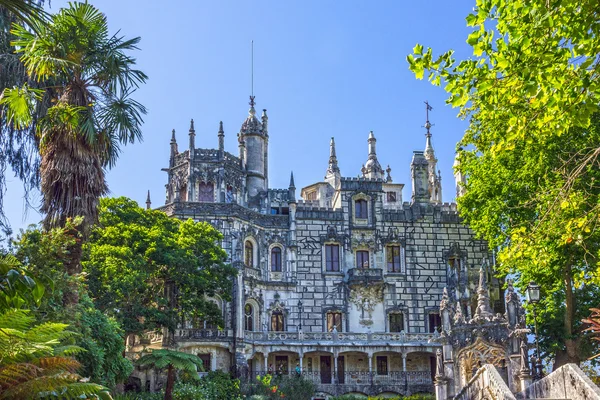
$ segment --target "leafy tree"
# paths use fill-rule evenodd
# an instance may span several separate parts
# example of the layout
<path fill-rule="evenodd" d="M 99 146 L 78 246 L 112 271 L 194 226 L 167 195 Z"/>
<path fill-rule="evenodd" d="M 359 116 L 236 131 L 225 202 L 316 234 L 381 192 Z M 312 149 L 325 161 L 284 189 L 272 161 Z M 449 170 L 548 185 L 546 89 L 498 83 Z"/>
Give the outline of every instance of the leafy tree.
<path fill-rule="evenodd" d="M 88 295 L 79 278 L 69 276 L 64 270 L 62 263 L 66 256 L 73 238 L 69 235 L 70 228 L 56 228 L 49 231 L 42 231 L 32 226 L 14 242 L 14 258 L 20 262 L 24 271 L 36 281 L 41 280 L 54 283 L 45 285 L 54 290 L 47 290 L 36 306 L 35 315 L 39 321 L 70 321 L 71 331 L 78 333 L 71 338 L 72 342 L 87 351 L 76 354 L 76 358 L 81 364 L 81 372 L 93 382 L 112 388 L 117 384 L 126 381 L 133 368 L 131 362 L 123 356 L 125 350 L 124 333 L 116 320 L 97 310 Z M 66 290 L 72 290 L 74 286 L 81 295 L 78 305 L 65 307 L 62 294 Z"/>
<path fill-rule="evenodd" d="M 600 201 L 599 173 L 600 137 L 598 107 L 600 60 L 600 11 L 595 0 L 536 0 L 525 2 L 505 0 L 477 0 L 474 12 L 466 17 L 467 25 L 474 28 L 466 40 L 473 50 L 473 57 L 457 63 L 451 50 L 434 59 L 432 50 L 418 44 L 407 58 L 410 68 L 418 78 L 423 78 L 426 72 L 433 85 L 443 85 L 449 93 L 448 104 L 460 108 L 459 116 L 469 119 L 469 126 L 460 143 L 458 170 L 466 177 L 465 194 L 458 199 L 460 214 L 478 235 L 500 250 L 498 257 L 500 272 L 517 274 L 520 289 L 524 290 L 530 279 L 542 285 L 543 296 L 540 319 L 541 324 L 563 318 L 562 328 L 557 331 L 560 346 L 545 347 L 547 353 L 556 355 L 555 368 L 565 362 L 577 362 L 585 356 L 578 332 L 578 291 L 600 282 L 598 224 Z M 565 307 L 556 307 L 557 296 L 564 299 Z"/>
<path fill-rule="evenodd" d="M 202 361 L 195 355 L 167 349 L 159 349 L 151 352 L 138 359 L 137 364 L 141 366 L 150 366 L 159 369 L 167 369 L 167 379 L 164 400 L 173 400 L 173 391 L 176 375 L 176 371 L 179 370 L 188 372 L 189 376 L 195 377 L 195 379 L 199 379 L 197 371 L 202 369 Z"/>
<path fill-rule="evenodd" d="M 35 318 L 24 310 L 12 310 L 0 314 L 0 399 L 30 399 L 44 397 L 53 394 L 57 397 L 66 399 L 91 398 L 111 399 L 108 389 L 96 384 L 81 382 L 81 377 L 77 374 L 80 364 L 70 356 L 84 350 L 76 346 L 62 345 L 62 342 L 71 337 L 73 333 L 66 330 L 67 325 L 56 323 L 44 323 L 33 327 Z"/>
<path fill-rule="evenodd" d="M 19 309 L 39 305 L 46 290 L 44 285 L 39 281 L 35 280 L 25 272 L 20 262 L 10 253 L 5 255 L 0 255 L 0 311 L 5 311 L 9 309 Z"/>
<path fill-rule="evenodd" d="M 140 334 L 151 329 L 166 327 L 172 332 L 181 320 L 199 319 L 220 322 L 220 310 L 206 296 L 220 295 L 224 300 L 229 300 L 236 269 L 225 263 L 227 255 L 219 245 L 222 235 L 209 224 L 190 220 L 184 221 L 169 217 L 161 211 L 143 209 L 130 199 L 121 197 L 101 199 L 99 223 L 93 230 L 85 249 L 84 269 L 88 276 L 89 289 L 99 310 L 117 319 L 127 334 Z"/>
<path fill-rule="evenodd" d="M 135 59 L 128 55 L 128 51 L 137 49 L 140 38 L 126 40 L 122 37 L 109 34 L 106 18 L 99 10 L 87 3 L 71 3 L 69 8 L 61 10 L 46 23 L 32 22 L 33 31 L 18 25 L 13 26 L 14 42 L 29 78 L 46 84 L 36 89 L 26 83 L 22 86 L 4 90 L 0 103 L 3 107 L 9 124 L 18 130 L 26 129 L 35 124 L 39 151 L 41 157 L 40 174 L 43 200 L 41 209 L 46 215 L 44 221 L 46 227 L 64 226 L 68 219 L 81 216 L 85 219 L 77 228 L 77 233 L 87 234 L 89 226 L 96 221 L 99 198 L 108 192 L 104 169 L 114 166 L 120 150 L 119 146 L 142 139 L 140 127 L 145 108 L 130 97 L 132 91 L 147 79 L 144 73 L 135 68 Z M 70 250 L 66 270 L 71 275 L 80 273 L 81 240 L 76 236 L 77 241 Z M 77 302 L 76 292 L 68 299 L 72 304 Z"/>

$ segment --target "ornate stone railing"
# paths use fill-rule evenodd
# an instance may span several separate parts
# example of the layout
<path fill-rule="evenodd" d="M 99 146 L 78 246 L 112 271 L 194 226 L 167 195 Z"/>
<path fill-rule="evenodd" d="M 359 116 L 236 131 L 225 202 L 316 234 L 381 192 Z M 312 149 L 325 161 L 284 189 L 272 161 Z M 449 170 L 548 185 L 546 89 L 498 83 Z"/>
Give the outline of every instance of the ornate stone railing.
<path fill-rule="evenodd" d="M 266 342 L 273 341 L 300 341 L 304 342 L 311 341 L 351 341 L 409 343 L 427 343 L 432 342 L 440 335 L 437 333 L 406 333 L 402 332 L 398 333 L 383 332 L 367 333 L 343 332 L 289 332 L 281 331 L 275 332 L 271 331 L 267 332 L 249 331 L 245 331 L 245 341 L 252 341 Z"/>
<path fill-rule="evenodd" d="M 243 272 L 244 270 L 244 277 L 249 278 L 253 278 L 257 280 L 261 280 L 262 276 L 261 270 L 259 269 L 254 268 L 246 266 L 245 266 Z"/>
<path fill-rule="evenodd" d="M 491 364 L 485 364 L 478 370 L 468 383 L 454 398 L 456 400 L 480 400 L 484 399 L 503 400 L 516 400 L 516 398 L 508 386 L 502 378 L 496 367 Z"/>
<path fill-rule="evenodd" d="M 175 341 L 200 341 L 221 340 L 225 340 L 232 336 L 229 332 L 223 330 L 213 329 L 175 329 Z"/>
<path fill-rule="evenodd" d="M 376 268 L 353 268 L 348 271 L 348 284 L 359 284 L 368 283 L 383 282 L 383 270 Z"/>

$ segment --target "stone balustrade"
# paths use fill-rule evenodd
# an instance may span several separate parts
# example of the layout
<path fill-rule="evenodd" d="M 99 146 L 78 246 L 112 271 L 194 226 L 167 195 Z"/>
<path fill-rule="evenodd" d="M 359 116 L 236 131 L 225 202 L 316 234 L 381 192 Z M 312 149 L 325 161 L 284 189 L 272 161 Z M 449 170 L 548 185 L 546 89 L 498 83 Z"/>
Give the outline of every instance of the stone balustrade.
<path fill-rule="evenodd" d="M 456 400 L 481 400 L 485 399 L 504 400 L 516 400 L 516 398 L 494 365 L 490 364 L 486 364 L 479 368 L 470 380 L 454 398 Z"/>
<path fill-rule="evenodd" d="M 361 284 L 375 283 L 379 283 L 383 282 L 383 270 L 378 268 L 353 268 L 348 270 L 348 282 L 350 285 Z"/>
<path fill-rule="evenodd" d="M 218 341 L 227 340 L 232 337 L 232 332 L 223 330 L 215 329 L 176 329 L 174 337 L 176 341 Z"/>
<path fill-rule="evenodd" d="M 434 342 L 437 337 L 439 337 L 439 333 L 411 333 L 399 332 L 401 333 L 389 332 L 359 333 L 351 332 L 278 332 L 270 331 L 266 332 L 250 331 L 245 331 L 245 340 L 252 342 L 266 342 L 297 341 L 301 342 L 320 341 L 325 341 L 354 342 L 358 341 L 363 342 L 384 342 L 407 343 L 429 343 Z"/>

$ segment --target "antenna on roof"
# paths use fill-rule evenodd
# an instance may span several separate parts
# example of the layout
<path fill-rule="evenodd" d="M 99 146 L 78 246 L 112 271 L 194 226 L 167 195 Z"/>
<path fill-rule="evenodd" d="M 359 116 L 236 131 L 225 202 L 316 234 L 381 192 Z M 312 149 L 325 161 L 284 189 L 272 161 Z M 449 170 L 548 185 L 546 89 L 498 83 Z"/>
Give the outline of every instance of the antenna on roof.
<path fill-rule="evenodd" d="M 251 42 L 251 94 L 252 98 L 254 96 L 253 93 L 253 39 Z"/>

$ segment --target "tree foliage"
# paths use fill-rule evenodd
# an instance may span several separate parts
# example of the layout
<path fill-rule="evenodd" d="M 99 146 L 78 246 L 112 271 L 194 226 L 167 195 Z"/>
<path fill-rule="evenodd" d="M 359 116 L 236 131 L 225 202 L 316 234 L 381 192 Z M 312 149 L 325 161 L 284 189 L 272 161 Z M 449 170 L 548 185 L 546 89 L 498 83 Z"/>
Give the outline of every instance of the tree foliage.
<path fill-rule="evenodd" d="M 91 398 L 111 399 L 110 395 L 106 388 L 96 384 L 81 381 L 81 376 L 77 374 L 80 364 L 72 356 L 82 351 L 78 346 L 64 345 L 64 341 L 72 337 L 73 333 L 66 330 L 67 325 L 58 323 L 45 323 L 33 326 L 35 318 L 25 310 L 11 310 L 0 314 L 0 399 L 31 399 L 43 397 L 54 397 L 66 399 Z"/>
<path fill-rule="evenodd" d="M 526 2 L 503 0 L 477 0 L 474 12 L 466 17 L 467 25 L 473 28 L 466 41 L 474 51 L 471 58 L 457 62 L 451 50 L 434 59 L 433 50 L 417 45 L 407 59 L 411 70 L 421 79 L 427 71 L 429 80 L 435 85 L 442 85 L 450 95 L 446 102 L 460 109 L 459 116 L 469 120 L 469 126 L 460 143 L 458 169 L 467 178 L 464 195 L 458 199 L 460 215 L 482 237 L 498 250 L 500 272 L 516 274 L 522 290 L 531 279 L 541 284 L 543 293 L 540 321 L 546 325 L 559 319 L 563 320 L 562 329 L 555 330 L 559 346 L 546 346 L 547 354 L 556 355 L 556 366 L 566 361 L 577 362 L 587 355 L 578 335 L 579 323 L 576 317 L 582 309 L 577 303 L 587 285 L 600 283 L 598 229 L 600 200 L 599 193 L 600 118 L 598 111 L 600 60 L 600 8 L 595 0 L 535 0 Z M 557 306 L 557 298 L 563 299 L 565 306 Z"/>
<path fill-rule="evenodd" d="M 15 24 L 11 32 L 15 37 L 13 42 L 28 78 L 37 84 L 37 88 L 27 84 L 5 89 L 0 100 L 7 124 L 17 131 L 26 131 L 35 126 L 36 142 L 41 158 L 40 173 L 43 201 L 42 206 L 47 227 L 64 225 L 67 219 L 84 216 L 83 229 L 96 221 L 99 197 L 107 193 L 105 170 L 115 164 L 121 145 L 142 139 L 140 127 L 146 109 L 131 97 L 131 93 L 147 79 L 146 75 L 135 68 L 135 59 L 127 53 L 137 48 L 140 38 L 128 39 L 109 33 L 106 17 L 89 3 L 71 3 L 68 8 L 62 9 L 47 22 L 32 22 L 32 30 Z"/>
<path fill-rule="evenodd" d="M 183 221 L 169 217 L 161 211 L 141 209 L 134 201 L 122 197 L 101 199 L 99 224 L 93 229 L 89 242 L 85 247 L 84 269 L 88 276 L 90 292 L 98 309 L 117 319 L 126 332 L 139 334 L 150 329 L 166 327 L 173 331 L 179 321 L 196 319 L 207 320 L 222 323 L 219 308 L 205 297 L 217 295 L 229 301 L 232 288 L 232 278 L 237 271 L 225 262 L 228 256 L 219 245 L 223 235 L 207 223 L 197 223 L 191 220 Z"/>

